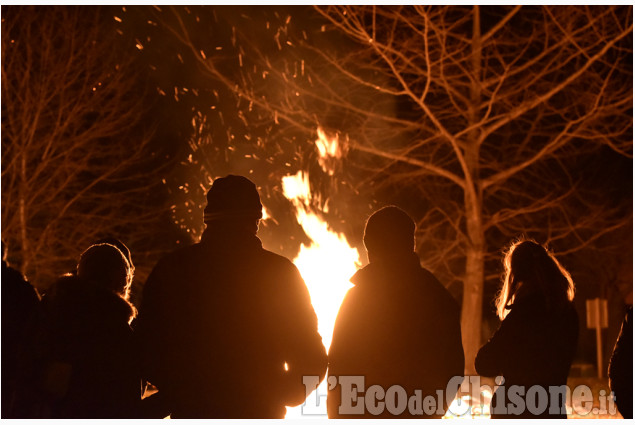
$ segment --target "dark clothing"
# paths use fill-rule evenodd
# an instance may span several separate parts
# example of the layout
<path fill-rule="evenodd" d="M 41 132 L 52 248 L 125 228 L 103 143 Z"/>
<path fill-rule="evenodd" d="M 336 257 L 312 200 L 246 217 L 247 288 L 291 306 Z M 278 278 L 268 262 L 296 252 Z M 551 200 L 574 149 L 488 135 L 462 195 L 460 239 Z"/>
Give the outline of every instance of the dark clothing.
<path fill-rule="evenodd" d="M 443 406 L 432 415 L 418 414 L 407 409 L 398 417 L 442 417 L 454 397 L 460 383 L 448 391 L 448 381 L 455 376 L 462 376 L 464 371 L 464 356 L 461 339 L 460 314 L 458 305 L 449 293 L 430 272 L 420 266 L 418 257 L 413 254 L 394 263 L 372 262 L 353 276 L 350 281 L 356 285 L 349 290 L 340 308 L 334 329 L 333 338 L 329 353 L 329 378 L 334 375 L 341 383 L 341 376 L 365 376 L 365 390 L 374 385 L 379 385 L 386 391 L 396 383 L 406 390 L 408 398 L 417 390 L 421 390 L 422 398 L 431 395 L 437 400 L 436 390 L 443 390 Z M 329 418 L 362 418 L 395 417 L 388 409 L 384 409 L 382 414 L 377 416 L 365 409 L 363 415 L 339 413 L 343 388 L 339 384 L 332 390 L 330 384 L 327 400 Z"/>
<path fill-rule="evenodd" d="M 317 319 L 311 304 L 308 291 L 296 267 L 287 259 L 263 249 L 260 240 L 252 235 L 239 236 L 212 232 L 207 230 L 201 242 L 177 251 L 159 261 L 145 285 L 140 313 L 136 326 L 145 369 L 144 377 L 166 395 L 173 418 L 284 418 L 286 407 L 301 404 L 306 397 L 302 375 L 324 376 L 327 364 L 326 353 L 317 329 Z"/>
<path fill-rule="evenodd" d="M 614 394 L 616 404 L 619 411 L 625 419 L 633 419 L 633 311 L 633 307 L 630 306 L 623 321 L 621 329 L 611 357 L 608 372 L 610 389 Z"/>
<path fill-rule="evenodd" d="M 133 314 L 133 309 L 126 301 L 111 291 L 74 276 L 67 276 L 57 281 L 42 301 L 40 317 L 30 349 L 19 415 L 23 417 L 52 418 L 137 418 L 141 394 L 141 380 L 132 345 L 132 330 L 128 324 Z"/>
<path fill-rule="evenodd" d="M 1 297 L 2 301 L 1 326 L 1 343 L 2 349 L 1 364 L 2 385 L 1 389 L 2 397 L 1 414 L 2 418 L 10 418 L 15 389 L 18 379 L 17 373 L 20 360 L 24 351 L 24 345 L 30 326 L 30 321 L 33 320 L 39 303 L 39 297 L 36 291 L 17 270 L 10 267 L 3 261 L 1 275 Z"/>
<path fill-rule="evenodd" d="M 493 377 L 502 375 L 505 380 L 503 385 L 497 389 L 492 399 L 491 418 L 566 418 L 564 397 L 553 397 L 560 402 L 552 406 L 552 397 L 548 396 L 548 404 L 530 404 L 534 412 L 525 407 L 517 414 L 510 412 L 504 413 L 502 409 L 509 408 L 508 404 L 519 404 L 514 401 L 521 398 L 522 404 L 526 402 L 524 395 L 532 386 L 537 385 L 543 388 L 531 390 L 549 393 L 549 386 L 565 386 L 577 345 L 578 331 L 578 317 L 573 303 L 567 301 L 560 307 L 548 308 L 542 298 L 536 295 L 528 295 L 526 298 L 516 301 L 508 314 L 490 340 L 479 350 L 475 362 L 476 372 L 483 376 Z M 524 393 L 517 395 L 516 388 L 510 399 L 510 388 L 514 385 L 524 387 Z"/>

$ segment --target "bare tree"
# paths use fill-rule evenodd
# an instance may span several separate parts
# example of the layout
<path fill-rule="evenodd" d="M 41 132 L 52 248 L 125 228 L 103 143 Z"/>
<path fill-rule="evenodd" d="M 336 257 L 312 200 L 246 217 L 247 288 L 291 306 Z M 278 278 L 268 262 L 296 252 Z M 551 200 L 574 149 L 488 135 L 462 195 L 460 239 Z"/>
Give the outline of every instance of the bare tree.
<path fill-rule="evenodd" d="M 125 52 L 111 23 L 113 17 L 97 7 L 52 7 L 2 6 L 2 238 L 8 245 L 10 260 L 38 286 L 46 286 L 55 276 L 70 271 L 83 249 L 96 240 L 107 235 L 118 236 L 134 249 L 154 230 L 150 226 L 159 214 L 151 208 L 154 173 L 159 170 L 151 168 L 150 133 L 140 121 L 144 110 L 144 89 L 133 66 L 134 52 Z"/>
<path fill-rule="evenodd" d="M 500 244 L 521 233 L 535 235 L 567 252 L 587 246 L 602 235 L 633 221 L 631 212 L 618 207 L 602 207 L 586 197 L 581 160 L 604 149 L 629 158 L 632 154 L 632 10 L 631 6 L 499 7 L 461 6 L 317 6 L 312 20 L 301 20 L 276 12 L 278 25 L 267 19 L 259 22 L 247 13 L 234 17 L 234 51 L 213 55 L 200 30 L 195 30 L 191 19 L 201 11 L 171 10 L 170 31 L 189 48 L 208 77 L 223 82 L 251 106 L 269 111 L 273 120 L 306 132 L 309 141 L 319 126 L 348 135 L 347 154 L 342 167 L 357 167 L 358 190 L 371 191 L 377 199 L 410 199 L 409 209 L 418 213 L 422 258 L 435 269 L 462 281 L 462 323 L 467 372 L 473 372 L 473 360 L 480 345 L 486 260 L 498 257 Z"/>

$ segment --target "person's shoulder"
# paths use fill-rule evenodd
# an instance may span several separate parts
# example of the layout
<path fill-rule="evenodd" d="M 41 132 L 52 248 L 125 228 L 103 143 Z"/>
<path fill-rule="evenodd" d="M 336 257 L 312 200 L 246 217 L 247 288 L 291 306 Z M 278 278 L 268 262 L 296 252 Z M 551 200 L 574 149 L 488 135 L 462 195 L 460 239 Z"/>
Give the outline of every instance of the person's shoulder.
<path fill-rule="evenodd" d="M 181 266 L 189 260 L 196 257 L 198 252 L 201 248 L 201 243 L 195 243 L 195 244 L 183 246 L 176 249 L 166 254 L 160 258 L 154 268 L 163 268 L 175 265 Z"/>
<path fill-rule="evenodd" d="M 75 274 L 66 274 L 59 277 L 51 286 L 49 292 L 53 292 L 69 290 L 74 290 L 75 288 L 83 286 L 83 280 Z"/>
<path fill-rule="evenodd" d="M 273 267 L 292 272 L 298 271 L 297 267 L 291 260 L 284 256 L 273 252 L 263 248 L 262 247 L 259 251 L 262 261 L 266 264 Z"/>
<path fill-rule="evenodd" d="M 2 272 L 2 278 L 3 282 L 22 282 L 26 280 L 22 274 L 18 270 L 6 265 L 3 261 Z"/>
<path fill-rule="evenodd" d="M 80 304 L 93 297 L 89 289 L 94 285 L 90 285 L 82 279 L 75 275 L 68 274 L 60 277 L 48 288 L 43 299 L 43 304 L 48 308 L 51 306 L 70 306 Z"/>
<path fill-rule="evenodd" d="M 426 268 L 422 266 L 419 266 L 420 272 L 422 277 L 426 282 L 427 283 L 436 287 L 441 287 L 445 289 L 438 279 L 437 278 L 431 271 Z"/>
<path fill-rule="evenodd" d="M 433 297 L 433 302 L 441 302 L 447 307 L 453 308 L 457 310 L 459 309 L 459 305 L 455 299 L 447 289 L 436 277 L 432 272 L 421 266 L 421 274 L 429 297 Z"/>
<path fill-rule="evenodd" d="M 9 290 L 17 293 L 24 294 L 29 294 L 34 293 L 37 297 L 37 293 L 35 289 L 28 281 L 22 273 L 11 267 L 3 265 L 2 270 L 2 286 L 3 290 Z"/>
<path fill-rule="evenodd" d="M 181 275 L 184 271 L 189 269 L 192 262 L 198 261 L 199 256 L 196 252 L 199 244 L 194 244 L 178 248 L 160 257 L 153 267 L 143 286 L 143 291 L 145 295 L 152 288 L 164 288 L 171 287 L 171 282 Z"/>

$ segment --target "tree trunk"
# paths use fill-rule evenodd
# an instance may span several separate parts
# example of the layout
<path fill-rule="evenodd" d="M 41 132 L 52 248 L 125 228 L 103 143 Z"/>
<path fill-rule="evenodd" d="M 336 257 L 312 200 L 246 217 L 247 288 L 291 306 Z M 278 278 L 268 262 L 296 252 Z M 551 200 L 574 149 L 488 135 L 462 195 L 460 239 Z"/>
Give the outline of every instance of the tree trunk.
<path fill-rule="evenodd" d="M 461 321 L 463 345 L 465 354 L 465 373 L 471 375 L 475 374 L 474 361 L 481 343 L 482 299 L 483 295 L 485 241 L 482 220 L 482 196 L 480 184 L 480 132 L 476 127 L 466 135 L 465 161 L 467 170 L 465 196 L 466 227 L 469 243 L 466 252 L 466 266 L 465 271 Z M 470 95 L 471 105 L 468 112 L 468 122 L 471 127 L 479 121 L 479 106 L 481 102 L 481 53 L 482 49 L 480 25 L 480 8 L 476 4 L 473 8 L 473 21 L 471 70 L 473 78 L 470 88 Z"/>
<path fill-rule="evenodd" d="M 462 339 L 465 356 L 465 372 L 469 375 L 475 375 L 474 361 L 481 344 L 482 303 L 484 280 L 484 257 L 486 248 L 482 217 L 482 195 L 480 187 L 477 183 L 465 191 L 466 228 L 468 239 L 468 245 L 466 249 L 466 264 L 463 282 L 463 294 L 461 318 Z M 470 164 L 478 152 L 478 145 L 474 144 L 468 152 L 466 163 Z"/>
<path fill-rule="evenodd" d="M 483 292 L 484 267 L 483 250 L 483 246 L 472 246 L 467 250 L 466 267 L 466 274 L 464 280 L 464 288 L 461 319 L 462 337 L 463 345 L 465 356 L 465 371 L 467 375 L 475 375 L 474 361 L 481 344 L 482 302 Z"/>

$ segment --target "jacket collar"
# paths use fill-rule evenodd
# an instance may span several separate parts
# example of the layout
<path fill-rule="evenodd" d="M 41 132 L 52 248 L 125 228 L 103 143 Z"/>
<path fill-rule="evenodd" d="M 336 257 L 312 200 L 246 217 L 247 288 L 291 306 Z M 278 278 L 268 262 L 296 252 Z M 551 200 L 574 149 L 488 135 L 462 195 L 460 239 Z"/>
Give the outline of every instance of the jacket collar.
<path fill-rule="evenodd" d="M 412 280 L 412 275 L 418 275 L 422 269 L 419 258 L 414 251 L 410 255 L 391 261 L 375 261 L 370 263 L 366 266 L 359 270 L 351 277 L 350 281 L 355 285 L 401 281 L 407 281 Z"/>
<path fill-rule="evenodd" d="M 245 233 L 244 234 L 231 232 L 227 232 L 217 229 L 213 230 L 209 228 L 204 231 L 204 232 L 201 238 L 201 243 L 214 249 L 227 250 L 232 250 L 241 249 L 239 250 L 249 249 L 253 250 L 262 249 L 262 242 L 256 235 Z"/>

